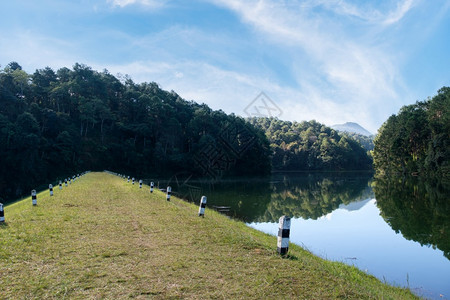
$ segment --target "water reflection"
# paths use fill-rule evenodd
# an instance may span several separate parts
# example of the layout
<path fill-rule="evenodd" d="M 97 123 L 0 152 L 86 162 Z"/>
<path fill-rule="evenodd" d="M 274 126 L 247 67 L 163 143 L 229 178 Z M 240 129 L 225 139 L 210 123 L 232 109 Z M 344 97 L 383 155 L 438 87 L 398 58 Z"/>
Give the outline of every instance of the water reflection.
<path fill-rule="evenodd" d="M 276 222 L 280 216 L 285 215 L 293 217 L 300 217 L 304 219 L 316 219 L 329 213 L 338 208 L 341 204 L 345 204 L 373 197 L 372 189 L 367 185 L 372 175 L 365 173 L 339 173 L 341 174 L 331 173 L 326 174 L 320 173 L 299 176 L 285 175 L 279 180 L 275 180 L 271 187 L 271 200 L 264 214 L 256 217 L 253 221 L 258 222 Z"/>
<path fill-rule="evenodd" d="M 228 216 L 246 221 L 250 226 L 267 233 L 276 235 L 278 231 L 278 218 L 284 214 L 292 217 L 291 242 L 304 246 L 314 253 L 328 259 L 347 262 L 389 283 L 402 286 L 410 286 L 415 293 L 433 299 L 449 298 L 450 292 L 448 281 L 450 274 L 450 262 L 449 258 L 450 242 L 449 231 L 450 227 L 449 188 L 441 183 L 420 181 L 416 178 L 408 179 L 391 179 L 381 178 L 373 180 L 370 173 L 331 173 L 274 174 L 271 178 L 223 181 L 216 183 L 188 180 L 171 181 L 170 183 L 177 195 L 198 204 L 202 194 L 208 196 L 208 207 L 221 206 L 229 207 Z"/>
<path fill-rule="evenodd" d="M 171 183 L 177 196 L 193 202 L 198 202 L 202 194 L 208 195 L 208 207 L 224 206 L 228 208 L 227 214 L 231 217 L 248 222 L 275 222 L 283 215 L 288 215 L 292 217 L 301 217 L 307 219 L 316 219 L 331 212 L 336 209 L 342 204 L 346 204 L 363 199 L 373 198 L 373 192 L 369 185 L 372 176 L 368 173 L 316 173 L 310 174 L 304 173 L 276 174 L 269 178 L 254 178 L 243 180 L 224 180 L 220 182 L 211 183 L 206 181 L 199 181 L 189 180 L 188 182 L 180 180 Z"/>
<path fill-rule="evenodd" d="M 373 187 L 377 201 L 377 205 L 381 211 L 381 215 L 384 219 L 392 228 L 396 232 L 401 233 L 405 239 L 417 241 L 422 245 L 430 246 L 442 250 L 446 258 L 450 260 L 450 186 L 434 181 L 424 181 L 417 178 L 377 178 L 374 182 Z"/>
<path fill-rule="evenodd" d="M 271 199 L 271 188 L 269 178 L 253 178 L 249 179 L 227 180 L 212 183 L 208 181 L 195 180 L 191 180 L 187 183 L 181 184 L 169 183 L 175 187 L 174 194 L 179 197 L 191 202 L 198 203 L 202 195 L 207 195 L 207 207 L 212 208 L 223 207 L 222 212 L 231 217 L 246 222 L 250 222 L 255 219 L 264 214 Z"/>
<path fill-rule="evenodd" d="M 202 195 L 208 195 L 207 207 L 226 207 L 225 213 L 231 217 L 250 223 L 276 222 L 283 214 L 295 218 L 310 219 L 315 220 L 334 211 L 340 207 L 349 210 L 357 210 L 363 203 L 359 201 L 376 198 L 382 217 L 396 233 L 401 233 L 406 239 L 416 241 L 423 245 L 430 246 L 442 250 L 445 256 L 450 260 L 450 187 L 438 182 L 422 181 L 417 178 L 376 178 L 372 183 L 372 177 L 370 173 L 293 173 L 289 174 L 276 174 L 269 178 L 252 178 L 244 180 L 227 180 L 213 183 L 206 181 L 180 180 L 162 184 L 171 184 L 176 195 L 197 203 Z"/>

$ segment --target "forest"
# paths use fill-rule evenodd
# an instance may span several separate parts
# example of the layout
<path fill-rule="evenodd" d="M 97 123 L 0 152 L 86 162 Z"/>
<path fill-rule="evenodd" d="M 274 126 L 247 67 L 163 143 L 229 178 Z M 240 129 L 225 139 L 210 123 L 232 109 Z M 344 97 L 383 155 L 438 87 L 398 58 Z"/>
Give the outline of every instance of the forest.
<path fill-rule="evenodd" d="M 435 177 L 450 183 L 450 143 L 450 87 L 443 87 L 438 91 L 437 95 L 424 101 L 420 101 L 412 105 L 403 106 L 398 114 L 390 116 L 386 122 L 380 128 L 374 141 L 373 160 L 377 175 L 423 175 Z"/>
<path fill-rule="evenodd" d="M 250 125 L 242 118 L 213 110 L 206 105 L 184 100 L 174 92 L 163 91 L 155 82 L 135 84 L 129 77 L 118 79 L 106 70 L 98 72 L 85 65 L 76 63 L 72 69 L 64 68 L 55 71 L 48 67 L 36 70 L 33 74 L 27 74 L 18 63 L 12 62 L 0 71 L 0 188 L 3 200 L 28 194 L 31 189 L 85 170 L 111 170 L 135 176 L 170 176 L 177 172 L 183 171 L 215 179 L 224 175 L 262 175 L 271 173 L 269 145 L 263 131 Z"/>
<path fill-rule="evenodd" d="M 363 147 L 363 145 L 350 135 L 346 133 L 340 133 L 333 129 L 315 121 L 292 122 L 288 121 L 284 121 L 274 118 L 252 118 L 248 122 L 264 131 L 270 143 L 270 147 L 272 154 L 272 166 L 274 170 L 288 171 L 299 170 L 325 170 L 329 171 L 350 170 L 371 170 L 372 166 L 372 162 L 371 158 Z"/>
<path fill-rule="evenodd" d="M 371 168 L 371 159 L 361 145 L 348 135 L 342 134 L 315 121 L 297 123 L 270 118 L 246 119 L 218 110 L 213 110 L 206 105 L 183 99 L 174 91 L 165 91 L 154 82 L 135 83 L 129 76 L 114 76 L 106 70 L 99 72 L 83 64 L 75 63 L 71 69 L 64 67 L 56 70 L 46 67 L 29 74 L 16 62 L 11 62 L 0 70 L 0 177 L 1 202 L 27 195 L 32 188 L 43 188 L 50 183 L 86 170 L 100 171 L 105 169 L 142 178 L 157 177 L 169 177 L 181 172 L 194 176 L 217 180 L 225 176 L 262 176 L 270 174 L 271 170 L 358 170 Z"/>
<path fill-rule="evenodd" d="M 373 155 L 372 154 L 371 152 L 374 148 L 374 144 L 373 142 L 375 135 L 367 136 L 361 134 L 349 132 L 339 132 L 340 135 L 345 135 L 349 138 L 356 140 L 366 151 L 369 156 Z"/>

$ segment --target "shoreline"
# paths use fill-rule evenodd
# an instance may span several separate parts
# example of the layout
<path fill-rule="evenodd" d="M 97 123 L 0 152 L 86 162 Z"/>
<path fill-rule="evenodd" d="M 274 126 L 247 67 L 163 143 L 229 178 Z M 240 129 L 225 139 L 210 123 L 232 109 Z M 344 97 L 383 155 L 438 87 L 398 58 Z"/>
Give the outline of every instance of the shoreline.
<path fill-rule="evenodd" d="M 207 207 L 204 218 L 198 217 L 198 204 L 189 203 L 174 197 L 166 201 L 165 194 L 159 191 L 150 194 L 148 186 L 144 185 L 142 189 L 115 176 L 104 173 L 90 173 L 70 186 L 56 191 L 52 198 L 44 191 L 38 194 L 38 207 L 32 207 L 31 200 L 25 199 L 6 206 L 5 215 L 7 226 L 1 226 L 0 272 L 5 275 L 0 277 L 0 283 L 5 291 L 1 296 L 12 297 L 51 298 L 65 295 L 70 298 L 90 297 L 147 298 L 250 298 L 376 298 L 419 299 L 408 290 L 388 285 L 354 267 L 320 258 L 294 244 L 290 244 L 287 258 L 282 258 L 276 252 L 276 237 L 251 228 L 243 222 L 230 219 Z"/>

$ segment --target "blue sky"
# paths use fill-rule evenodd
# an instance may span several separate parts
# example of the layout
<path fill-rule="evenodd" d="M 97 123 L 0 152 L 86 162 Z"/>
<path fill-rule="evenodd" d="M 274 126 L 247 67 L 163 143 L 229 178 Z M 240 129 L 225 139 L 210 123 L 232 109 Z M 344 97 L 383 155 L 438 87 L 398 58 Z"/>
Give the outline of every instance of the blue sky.
<path fill-rule="evenodd" d="M 245 109 L 262 91 L 282 110 L 281 119 L 301 121 L 314 119 L 328 125 L 352 121 L 357 122 L 374 133 L 391 114 L 397 113 L 401 106 L 435 95 L 439 88 L 450 85 L 450 0 L 391 0 L 369 1 L 343 0 L 250 0 L 244 1 L 224 0 L 16 0 L 0 2 L 0 63 L 2 67 L 12 61 L 17 61 L 29 74 L 48 65 L 54 69 L 73 66 L 76 62 L 86 64 L 99 71 L 107 69 L 113 74 L 128 74 L 136 82 L 157 82 L 163 89 L 176 91 L 183 98 L 207 104 L 213 108 L 246 117 Z"/>

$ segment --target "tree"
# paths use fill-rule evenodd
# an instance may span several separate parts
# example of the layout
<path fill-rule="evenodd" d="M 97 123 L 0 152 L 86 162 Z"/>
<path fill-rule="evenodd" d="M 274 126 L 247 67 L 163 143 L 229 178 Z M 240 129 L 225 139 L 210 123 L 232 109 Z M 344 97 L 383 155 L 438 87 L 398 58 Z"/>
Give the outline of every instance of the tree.
<path fill-rule="evenodd" d="M 315 121 L 298 123 L 296 122 L 282 121 L 275 118 L 252 118 L 248 121 L 253 125 L 263 130 L 269 140 L 272 156 L 272 168 L 279 170 L 358 170 L 362 169 L 367 170 L 371 168 L 371 160 L 364 149 L 354 140 L 348 137 L 339 135 L 336 131 Z"/>
<path fill-rule="evenodd" d="M 225 126 L 232 124 L 238 133 L 228 145 L 222 145 L 224 153 L 232 162 L 223 172 L 224 176 L 245 174 L 249 175 L 270 173 L 268 143 L 264 134 L 238 117 L 213 110 L 206 105 L 184 100 L 173 91 L 164 91 L 155 82 L 135 84 L 129 77 L 121 81 L 106 71 L 98 72 L 88 66 L 76 63 L 72 68 L 60 68 L 55 72 L 50 68 L 38 69 L 31 76 L 24 71 L 18 63 L 11 63 L 0 72 L 0 153 L 3 168 L 0 172 L 0 187 L 13 183 L 17 188 L 3 191 L 9 197 L 17 197 L 34 187 L 77 171 L 110 169 L 142 176 L 169 176 L 176 172 L 190 172 L 197 176 L 207 176 L 202 168 L 196 168 L 196 158 L 202 155 L 201 139 L 209 135 L 212 139 L 211 146 L 223 139 Z M 251 140 L 248 149 L 244 147 L 246 139 Z"/>
<path fill-rule="evenodd" d="M 415 104 L 402 107 L 399 113 L 390 117 L 379 130 L 377 136 L 374 141 L 375 146 L 373 151 L 374 165 L 379 174 L 385 174 L 400 173 L 404 175 L 420 173 L 424 174 L 435 175 L 450 179 L 450 169 L 449 162 L 450 152 L 448 149 L 450 134 L 450 115 L 449 111 L 450 103 L 450 89 L 445 87 L 440 89 L 435 97 Z"/>

